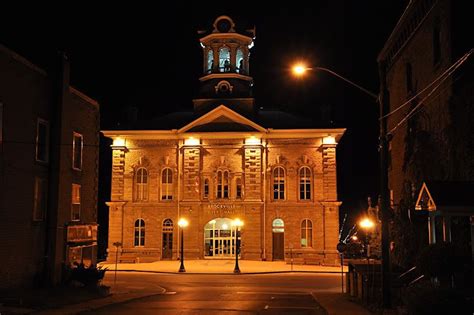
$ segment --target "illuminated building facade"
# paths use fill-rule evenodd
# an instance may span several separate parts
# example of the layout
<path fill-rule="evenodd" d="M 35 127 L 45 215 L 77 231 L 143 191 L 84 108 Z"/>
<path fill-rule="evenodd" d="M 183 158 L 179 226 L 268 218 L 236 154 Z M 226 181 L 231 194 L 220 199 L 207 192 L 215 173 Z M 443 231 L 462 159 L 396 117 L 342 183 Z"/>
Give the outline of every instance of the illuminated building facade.
<path fill-rule="evenodd" d="M 256 260 L 290 260 L 290 251 L 296 262 L 336 264 L 339 223 L 339 207 L 341 203 L 337 197 L 336 172 L 336 146 L 345 129 L 316 127 L 314 122 L 281 112 L 257 110 L 252 93 L 253 79 L 249 75 L 249 57 L 255 34 L 253 30 L 238 30 L 230 17 L 222 16 L 216 19 L 210 32 L 203 32 L 200 41 L 203 51 L 203 74 L 200 78 L 199 98 L 193 99 L 194 111 L 189 113 L 175 113 L 132 130 L 104 130 L 105 135 L 113 140 L 111 199 L 109 203 L 109 234 L 108 245 L 109 261 L 115 261 L 116 242 L 121 242 L 120 261 L 152 261 L 164 259 L 176 259 L 179 255 L 178 218 L 186 218 L 190 225 L 184 229 L 184 250 L 186 259 L 214 259 L 235 257 L 235 234 L 241 239 L 241 258 Z M 238 233 L 232 223 L 237 217 L 245 223 Z"/>

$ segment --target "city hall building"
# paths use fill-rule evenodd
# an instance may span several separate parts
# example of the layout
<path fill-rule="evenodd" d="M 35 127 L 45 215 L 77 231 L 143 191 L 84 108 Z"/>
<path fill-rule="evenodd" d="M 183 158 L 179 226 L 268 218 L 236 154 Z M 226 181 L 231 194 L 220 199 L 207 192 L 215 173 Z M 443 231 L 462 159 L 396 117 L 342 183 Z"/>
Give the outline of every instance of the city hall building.
<path fill-rule="evenodd" d="M 190 223 L 184 230 L 184 250 L 186 259 L 230 259 L 236 256 L 236 237 L 240 240 L 242 259 L 257 260 L 289 260 L 292 256 L 295 262 L 336 264 L 339 226 L 339 205 L 336 181 L 336 145 L 346 129 L 318 127 L 314 121 L 277 111 L 259 110 L 252 95 L 253 78 L 249 76 L 249 51 L 253 45 L 254 31 L 238 29 L 230 17 L 222 16 L 216 19 L 210 32 L 202 34 L 200 41 L 203 51 L 203 71 L 198 98 L 194 99 L 194 112 L 176 113 L 143 124 L 137 129 L 104 131 L 105 135 L 113 140 L 111 199 L 108 203 L 109 219 L 108 260 L 143 262 L 178 258 L 180 239 L 179 219 L 184 218 Z M 245 224 L 238 229 L 232 223 L 237 217 Z"/>

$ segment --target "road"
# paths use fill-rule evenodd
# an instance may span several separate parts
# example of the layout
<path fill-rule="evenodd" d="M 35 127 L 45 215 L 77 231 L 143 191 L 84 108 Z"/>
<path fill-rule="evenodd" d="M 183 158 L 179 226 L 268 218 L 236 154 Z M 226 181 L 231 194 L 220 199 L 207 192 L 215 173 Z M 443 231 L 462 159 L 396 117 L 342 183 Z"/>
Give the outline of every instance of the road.
<path fill-rule="evenodd" d="M 113 305 L 87 313 L 88 314 L 319 314 L 327 313 L 317 301 L 318 293 L 331 292 L 340 292 L 340 276 L 335 274 L 293 273 L 284 274 L 232 275 L 172 274 L 131 273 L 117 273 L 117 285 L 119 290 L 158 292 L 158 286 L 165 288 L 167 293 L 128 302 L 123 304 Z M 110 273 L 106 281 L 109 285 L 113 283 L 113 273 Z"/>

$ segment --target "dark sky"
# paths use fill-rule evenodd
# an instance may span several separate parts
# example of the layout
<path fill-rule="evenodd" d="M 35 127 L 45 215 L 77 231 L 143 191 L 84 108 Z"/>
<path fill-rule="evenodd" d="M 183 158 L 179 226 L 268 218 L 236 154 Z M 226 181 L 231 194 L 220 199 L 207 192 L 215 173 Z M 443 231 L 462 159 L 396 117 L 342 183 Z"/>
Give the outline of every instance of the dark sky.
<path fill-rule="evenodd" d="M 197 29 L 210 29 L 215 18 L 222 14 L 229 15 L 236 23 L 256 26 L 255 47 L 251 50 L 250 70 L 255 82 L 255 95 L 259 107 L 281 109 L 287 111 L 317 117 L 324 106 L 331 108 L 332 119 L 348 129 L 338 148 L 339 195 L 343 203 L 343 211 L 357 212 L 366 207 L 365 202 L 367 195 L 377 196 L 378 187 L 377 122 L 378 108 L 370 97 L 326 73 L 314 73 L 305 80 L 295 80 L 288 74 L 288 66 L 294 59 L 303 59 L 314 65 L 325 66 L 375 92 L 379 89 L 376 58 L 408 1 L 314 1 L 304 2 L 293 1 L 282 4 L 266 1 L 258 4 L 267 8 L 256 9 L 252 5 L 258 2 L 226 1 L 215 2 L 197 1 L 200 5 L 177 4 L 171 5 L 163 1 L 144 4 L 133 2 L 100 7 L 82 2 L 54 8 L 35 7 L 1 8 L 0 42 L 47 69 L 58 48 L 67 50 L 71 58 L 72 84 L 101 103 L 102 130 L 115 126 L 125 106 L 137 106 L 141 117 L 191 109 L 191 101 L 196 92 L 202 65 L 202 50 L 198 41 Z"/>

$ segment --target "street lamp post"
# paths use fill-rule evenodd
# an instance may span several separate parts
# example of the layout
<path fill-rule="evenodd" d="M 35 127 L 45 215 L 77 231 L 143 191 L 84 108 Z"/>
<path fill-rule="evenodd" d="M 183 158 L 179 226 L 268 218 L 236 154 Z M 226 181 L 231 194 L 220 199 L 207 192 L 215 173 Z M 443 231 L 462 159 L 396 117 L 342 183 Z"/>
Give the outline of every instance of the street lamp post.
<path fill-rule="evenodd" d="M 307 70 L 318 70 L 326 72 L 336 77 L 357 88 L 373 98 L 379 107 L 379 122 L 380 126 L 379 147 L 380 186 L 380 196 L 381 224 L 382 237 L 381 241 L 382 253 L 382 287 L 383 305 L 386 309 L 391 307 L 391 286 L 389 242 L 389 218 L 390 220 L 389 207 L 388 176 L 388 145 L 389 139 L 387 133 L 387 120 L 386 115 L 388 107 L 388 93 L 385 80 L 386 74 L 384 65 L 379 65 L 380 89 L 380 94 L 378 95 L 366 89 L 346 78 L 329 69 L 321 67 L 308 67 L 301 63 L 293 67 L 293 73 L 297 76 L 303 76 Z"/>
<path fill-rule="evenodd" d="M 234 273 L 240 274 L 239 262 L 238 264 L 238 258 L 240 250 L 240 242 L 238 242 L 238 235 L 239 229 L 244 223 L 240 219 L 235 219 L 233 222 L 234 227 L 235 225 L 235 262 Z"/>
<path fill-rule="evenodd" d="M 179 272 L 186 272 L 184 265 L 184 232 L 183 234 L 184 228 L 188 226 L 188 222 L 186 219 L 182 218 L 178 221 L 178 226 L 179 226 L 181 230 L 180 233 L 181 242 L 180 251 L 180 259 L 181 263 L 180 265 Z"/>
<path fill-rule="evenodd" d="M 366 279 L 367 283 L 367 295 L 366 293 L 367 302 L 368 304 L 369 299 L 369 295 L 368 293 L 369 287 L 367 279 L 368 279 L 369 271 L 369 247 L 368 234 L 370 229 L 371 231 L 375 224 L 373 221 L 368 218 L 364 218 L 359 222 L 359 226 L 365 231 L 365 245 L 367 264 L 367 275 Z"/>

